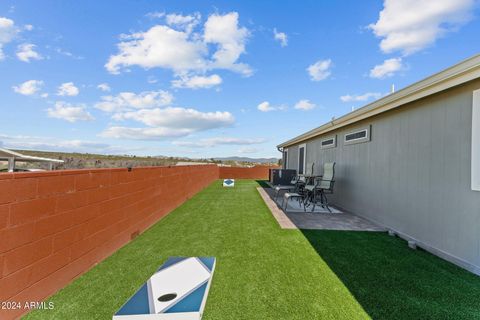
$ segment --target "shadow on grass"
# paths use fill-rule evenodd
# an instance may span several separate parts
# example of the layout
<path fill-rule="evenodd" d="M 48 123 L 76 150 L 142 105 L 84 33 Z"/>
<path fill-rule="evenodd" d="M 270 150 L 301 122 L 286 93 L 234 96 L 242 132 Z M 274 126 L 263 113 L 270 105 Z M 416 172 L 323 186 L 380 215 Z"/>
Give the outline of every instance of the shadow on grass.
<path fill-rule="evenodd" d="M 480 277 L 479 277 L 422 250 L 412 250 L 407 247 L 406 242 L 398 238 L 389 237 L 386 233 L 371 232 L 307 230 L 301 230 L 312 246 L 350 291 L 368 314 L 374 319 L 480 319 Z"/>
<path fill-rule="evenodd" d="M 265 180 L 255 180 L 259 185 L 260 187 L 265 188 L 270 188 L 270 185 L 266 183 L 268 182 Z"/>

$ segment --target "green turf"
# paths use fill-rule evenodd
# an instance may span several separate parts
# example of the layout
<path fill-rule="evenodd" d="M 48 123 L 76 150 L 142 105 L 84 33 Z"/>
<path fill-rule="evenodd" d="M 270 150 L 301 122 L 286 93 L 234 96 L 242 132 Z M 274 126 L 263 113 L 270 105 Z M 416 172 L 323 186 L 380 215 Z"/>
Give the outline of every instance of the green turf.
<path fill-rule="evenodd" d="M 114 313 L 154 272 L 169 256 L 216 256 L 217 264 L 203 319 L 236 319 L 338 319 L 369 318 L 350 293 L 321 259 L 300 231 L 281 230 L 256 190 L 258 185 L 255 181 L 237 180 L 235 188 L 222 188 L 221 182 L 217 181 L 182 205 L 126 246 L 52 297 L 55 307 L 53 311 L 32 312 L 26 319 L 110 319 Z"/>
<path fill-rule="evenodd" d="M 237 180 L 235 188 L 221 188 L 221 182 L 217 181 L 185 203 L 140 236 L 51 298 L 55 305 L 55 310 L 41 310 L 30 313 L 26 319 L 111 319 L 113 314 L 149 277 L 169 256 L 216 256 L 217 264 L 203 319 L 236 319 L 351 319 L 382 318 L 408 319 L 446 318 L 457 319 L 478 317 L 478 307 L 480 283 L 478 278 L 426 253 L 407 250 L 405 244 L 384 234 L 340 232 L 281 230 L 256 191 L 256 181 Z"/>
<path fill-rule="evenodd" d="M 480 319 L 480 277 L 468 272 L 425 251 L 409 249 L 405 241 L 398 238 L 390 237 L 384 233 L 360 232 L 343 232 L 303 230 L 305 236 L 323 259 L 345 284 L 367 312 L 374 319 Z"/>

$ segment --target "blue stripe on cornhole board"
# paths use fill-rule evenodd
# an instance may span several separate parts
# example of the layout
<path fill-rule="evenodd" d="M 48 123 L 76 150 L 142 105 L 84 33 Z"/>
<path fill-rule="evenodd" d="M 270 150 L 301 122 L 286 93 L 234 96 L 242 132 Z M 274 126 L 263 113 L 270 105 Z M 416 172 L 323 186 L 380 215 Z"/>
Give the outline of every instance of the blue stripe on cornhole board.
<path fill-rule="evenodd" d="M 146 282 L 122 307 L 115 315 L 124 315 L 145 314 L 150 314 L 148 296 L 148 290 Z"/>
<path fill-rule="evenodd" d="M 173 265 L 187 259 L 187 257 L 170 257 L 157 271 L 157 272 Z"/>
<path fill-rule="evenodd" d="M 203 300 L 208 283 L 208 281 L 202 285 L 191 293 L 186 296 L 164 312 L 165 313 L 188 312 L 196 312 L 200 311 L 201 304 Z"/>
<path fill-rule="evenodd" d="M 213 257 L 199 257 L 198 259 L 207 267 L 210 272 L 212 272 L 215 262 L 215 258 Z"/>

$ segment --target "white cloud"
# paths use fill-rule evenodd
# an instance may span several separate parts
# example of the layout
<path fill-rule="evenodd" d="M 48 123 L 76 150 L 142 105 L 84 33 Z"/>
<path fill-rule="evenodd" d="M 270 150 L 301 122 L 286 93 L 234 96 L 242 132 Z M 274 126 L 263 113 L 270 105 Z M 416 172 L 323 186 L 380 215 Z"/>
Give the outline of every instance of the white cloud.
<path fill-rule="evenodd" d="M 218 74 L 214 74 L 209 76 L 182 76 L 178 79 L 172 81 L 172 86 L 178 88 L 189 88 L 193 89 L 206 88 L 210 88 L 214 86 L 220 85 L 222 83 L 222 79 Z"/>
<path fill-rule="evenodd" d="M 78 121 L 89 121 L 94 120 L 94 117 L 86 110 L 85 106 L 81 105 L 75 106 L 61 101 L 55 102 L 55 107 L 47 109 L 48 116 L 52 118 L 62 119 L 72 123 Z"/>
<path fill-rule="evenodd" d="M 238 19 L 239 17 L 237 12 L 232 12 L 224 15 L 214 14 L 210 15 L 205 24 L 204 37 L 204 41 L 207 43 L 218 44 L 218 49 L 213 55 L 213 67 L 218 68 L 228 69 L 239 72 L 247 76 L 252 74 L 251 68 L 245 64 L 237 62 L 241 54 L 245 53 L 245 45 L 250 32 L 244 27 L 239 28 L 238 23 Z"/>
<path fill-rule="evenodd" d="M 63 55 L 71 58 L 77 60 L 83 60 L 84 58 L 84 57 L 77 55 L 76 55 L 69 51 L 63 49 L 59 47 L 55 47 L 57 48 L 54 48 L 55 52 L 61 55 Z"/>
<path fill-rule="evenodd" d="M 24 24 L 24 29 L 28 31 L 32 31 L 34 28 L 34 26 L 30 24 L 26 24 L 25 26 Z"/>
<path fill-rule="evenodd" d="M 156 67 L 171 69 L 178 73 L 187 70 L 201 70 L 206 68 L 204 57 L 207 53 L 207 48 L 204 43 L 197 40 L 191 40 L 186 32 L 175 30 L 167 26 L 161 25 L 157 25 L 143 33 L 136 33 L 123 37 L 123 42 L 118 43 L 119 54 L 111 56 L 105 66 L 110 73 L 118 74 L 122 68 L 136 65 L 148 69 Z"/>
<path fill-rule="evenodd" d="M 96 87 L 102 91 L 107 92 L 111 91 L 111 89 L 109 85 L 107 84 L 109 83 L 102 83 L 100 84 Z"/>
<path fill-rule="evenodd" d="M 314 109 L 316 106 L 315 104 L 310 102 L 309 100 L 304 99 L 297 102 L 294 107 L 295 109 L 302 110 L 306 111 Z"/>
<path fill-rule="evenodd" d="M 148 128 L 136 128 L 116 126 L 113 126 L 108 128 L 99 135 L 107 138 L 123 139 L 138 140 L 158 140 L 166 138 L 180 137 L 185 136 L 191 133 L 191 131 L 187 129 L 178 129 L 158 127 Z"/>
<path fill-rule="evenodd" d="M 273 106 L 267 101 L 263 101 L 265 102 L 260 103 L 257 107 L 258 110 L 264 112 L 277 111 L 286 110 L 287 108 L 287 107 L 283 105 L 277 106 Z"/>
<path fill-rule="evenodd" d="M 359 95 L 352 95 L 348 94 L 340 97 L 340 100 L 343 102 L 363 102 L 372 99 L 376 100 L 377 99 L 381 97 L 382 95 L 381 93 L 373 92 L 369 92 Z"/>
<path fill-rule="evenodd" d="M 40 95 L 42 98 L 48 98 L 49 94 L 48 93 L 44 93 Z"/>
<path fill-rule="evenodd" d="M 368 26 L 378 38 L 382 38 L 380 45 L 381 50 L 386 53 L 400 51 L 406 55 L 419 51 L 431 45 L 439 38 L 443 36 L 448 32 L 455 31 L 463 24 L 469 21 L 473 14 L 473 7 L 476 0 L 443 0 L 439 1 L 423 0 L 385 0 L 383 9 L 380 13 L 377 22 Z"/>
<path fill-rule="evenodd" d="M 13 20 L 4 17 L 0 17 L 0 42 L 2 43 L 6 43 L 10 42 L 14 38 L 18 31 L 15 27 L 14 22 Z"/>
<path fill-rule="evenodd" d="M 397 72 L 403 69 L 402 58 L 393 58 L 385 60 L 382 64 L 376 66 L 370 70 L 370 77 L 374 78 L 381 79 L 387 78 L 392 76 Z"/>
<path fill-rule="evenodd" d="M 0 17 L 0 60 L 3 60 L 5 56 L 4 55 L 3 50 L 2 50 L 4 45 L 10 42 L 14 39 L 18 32 L 18 29 L 16 28 L 13 20 L 4 17 Z"/>
<path fill-rule="evenodd" d="M 122 92 L 115 96 L 105 96 L 101 97 L 102 101 L 96 104 L 95 107 L 106 112 L 117 112 L 134 109 L 140 109 L 162 107 L 171 104 L 173 100 L 173 96 L 167 91 L 160 90 L 158 91 L 146 91 L 138 94 L 131 92 Z"/>
<path fill-rule="evenodd" d="M 187 34 L 191 33 L 194 27 L 195 28 L 200 22 L 201 16 L 199 13 L 195 13 L 191 15 L 171 14 L 166 15 L 166 20 L 167 24 L 171 26 L 176 27 L 187 32 Z"/>
<path fill-rule="evenodd" d="M 79 89 L 75 86 L 73 82 L 66 82 L 68 83 L 64 83 L 59 86 L 58 89 L 57 95 L 62 96 L 77 96 L 79 93 Z"/>
<path fill-rule="evenodd" d="M 247 139 L 231 137 L 216 137 L 212 138 L 201 139 L 196 141 L 174 141 L 173 144 L 178 146 L 187 147 L 201 148 L 208 147 L 214 147 L 220 145 L 253 145 L 262 143 L 266 141 L 265 139 L 261 138 L 255 138 Z"/>
<path fill-rule="evenodd" d="M 189 108 L 173 107 L 166 108 L 144 109 L 115 114 L 114 119 L 119 121 L 122 120 L 134 120 L 149 126 L 144 128 L 138 127 L 133 127 L 114 126 L 109 128 L 102 133 L 102 136 L 115 138 L 138 139 L 160 139 L 168 137 L 179 137 L 186 136 L 192 133 L 202 131 L 229 126 L 233 124 L 235 119 L 230 112 L 201 112 L 197 110 Z"/>
<path fill-rule="evenodd" d="M 31 59 L 32 60 L 40 60 L 44 58 L 39 54 L 39 53 L 34 50 L 36 46 L 36 45 L 29 43 L 25 43 L 18 46 L 17 49 L 16 55 L 19 60 L 29 63 Z"/>
<path fill-rule="evenodd" d="M 149 76 L 147 79 L 147 82 L 151 84 L 157 83 L 158 81 L 158 79 L 153 76 Z"/>
<path fill-rule="evenodd" d="M 276 28 L 275 27 L 273 31 L 274 33 L 274 39 L 277 41 L 279 41 L 281 46 L 284 47 L 288 45 L 288 38 L 286 34 L 287 33 L 282 32 L 278 32 Z"/>
<path fill-rule="evenodd" d="M 113 146 L 108 144 L 95 141 L 75 140 L 64 140 L 52 137 L 30 136 L 24 136 L 20 135 L 14 136 L 10 135 L 0 134 L 0 140 L 4 140 L 4 147 L 12 149 L 33 150 L 58 151 L 71 152 L 97 152 L 102 154 L 109 153 L 118 153 L 123 154 L 134 150 L 137 148 L 132 148 L 120 146 Z"/>
<path fill-rule="evenodd" d="M 185 21 L 189 19 L 192 29 L 200 17 L 194 15 L 190 22 L 190 16 L 168 15 L 167 22 L 171 25 L 156 25 L 145 32 L 141 32 L 121 36 L 122 41 L 117 45 L 119 53 L 111 56 L 105 66 L 108 71 L 116 75 L 123 69 L 132 66 L 138 66 L 148 69 L 158 67 L 173 70 L 175 74 L 183 74 L 187 72 L 201 72 L 218 68 L 231 70 L 247 75 L 251 74 L 251 70 L 248 65 L 236 62 L 245 51 L 245 44 L 249 33 L 246 28 L 238 26 L 238 15 L 235 11 L 224 15 L 215 14 L 210 16 L 204 25 L 204 32 L 203 37 L 199 33 L 186 30 Z M 217 48 L 209 58 L 209 44 L 214 44 Z"/>
<path fill-rule="evenodd" d="M 190 108 L 172 107 L 165 108 L 145 109 L 116 114 L 116 120 L 124 120 L 128 119 L 137 121 L 149 126 L 154 127 L 183 128 L 190 129 L 193 131 L 201 131 L 221 127 L 225 127 L 234 123 L 234 116 L 229 112 L 201 112 L 195 109 Z"/>
<path fill-rule="evenodd" d="M 165 12 L 150 12 L 146 14 L 146 16 L 152 19 L 157 18 L 161 18 L 165 16 L 166 15 Z"/>
<path fill-rule="evenodd" d="M 271 104 L 267 101 L 265 101 L 261 103 L 257 106 L 257 109 L 263 112 L 267 112 L 276 110 L 276 108 L 270 105 Z"/>
<path fill-rule="evenodd" d="M 90 148 L 99 149 L 107 148 L 109 144 L 100 143 L 91 141 L 73 140 L 60 140 L 50 137 L 27 136 L 21 135 L 14 136 L 10 135 L 0 134 L 0 138 L 5 142 L 5 146 L 9 148 L 33 149 L 42 150 L 48 150 L 55 149 L 53 150 L 65 149 L 74 150 L 78 151 L 78 149 Z"/>
<path fill-rule="evenodd" d="M 43 81 L 37 80 L 29 80 L 17 86 L 12 87 L 15 92 L 20 94 L 29 96 L 34 94 L 41 90 L 41 87 L 44 85 Z"/>
<path fill-rule="evenodd" d="M 308 67 L 307 70 L 309 74 L 312 81 L 320 81 L 328 78 L 331 74 L 330 67 L 331 69 L 332 63 L 331 59 L 326 59 L 328 60 L 319 60 L 313 64 Z"/>

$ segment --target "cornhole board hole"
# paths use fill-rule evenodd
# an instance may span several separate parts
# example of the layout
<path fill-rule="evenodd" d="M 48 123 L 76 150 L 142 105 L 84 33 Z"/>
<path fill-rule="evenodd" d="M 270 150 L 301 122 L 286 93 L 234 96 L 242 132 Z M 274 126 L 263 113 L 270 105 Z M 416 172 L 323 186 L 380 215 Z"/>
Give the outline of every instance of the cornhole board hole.
<path fill-rule="evenodd" d="M 113 320 L 200 320 L 205 306 L 214 270 L 216 262 L 215 257 L 172 257 L 167 260 L 149 280 L 114 314 Z"/>
<path fill-rule="evenodd" d="M 234 179 L 224 179 L 223 182 L 223 187 L 234 187 L 235 181 Z"/>

